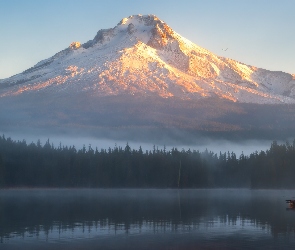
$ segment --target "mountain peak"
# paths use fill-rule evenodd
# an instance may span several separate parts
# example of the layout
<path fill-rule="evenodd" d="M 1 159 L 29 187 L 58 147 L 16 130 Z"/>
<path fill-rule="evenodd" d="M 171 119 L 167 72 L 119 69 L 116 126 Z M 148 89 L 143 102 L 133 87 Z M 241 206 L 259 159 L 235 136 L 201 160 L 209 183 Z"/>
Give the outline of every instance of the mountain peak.
<path fill-rule="evenodd" d="M 175 33 L 164 21 L 160 20 L 157 16 L 151 14 L 149 15 L 133 15 L 128 17 L 121 20 L 117 26 L 123 29 L 127 26 L 127 30 L 130 35 L 134 34 L 137 38 L 145 43 L 151 47 L 156 49 L 160 49 L 164 47 L 168 43 L 168 39 L 175 39 Z M 143 39 L 143 34 L 147 34 L 148 39 Z"/>
<path fill-rule="evenodd" d="M 103 29 L 99 30 L 93 40 L 91 40 L 82 45 L 86 49 L 95 45 L 96 44 L 102 44 L 104 45 L 109 43 L 113 40 L 121 41 L 125 39 L 129 41 L 140 41 L 156 49 L 160 49 L 167 45 L 168 39 L 177 39 L 176 33 L 164 22 L 154 15 L 131 15 L 130 17 L 124 18 L 113 28 L 107 29 Z"/>
<path fill-rule="evenodd" d="M 136 15 L 132 15 L 126 18 L 124 18 L 117 24 L 120 25 L 128 25 L 133 22 L 135 21 L 136 22 L 142 23 L 147 26 L 150 26 L 155 24 L 155 22 L 163 22 L 156 16 L 152 14 L 148 15 L 143 15 L 140 14 Z"/>

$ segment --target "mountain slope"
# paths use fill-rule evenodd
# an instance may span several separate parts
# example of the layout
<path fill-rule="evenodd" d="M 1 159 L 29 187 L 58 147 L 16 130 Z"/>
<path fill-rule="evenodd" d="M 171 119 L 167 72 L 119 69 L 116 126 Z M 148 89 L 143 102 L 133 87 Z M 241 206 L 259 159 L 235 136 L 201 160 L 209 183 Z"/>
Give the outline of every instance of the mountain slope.
<path fill-rule="evenodd" d="M 125 18 L 114 28 L 99 31 L 93 39 L 81 45 L 78 41 L 71 43 L 69 47 L 50 58 L 39 62 L 33 67 L 19 74 L 6 79 L 0 80 L 0 98 L 31 93 L 47 93 L 53 95 L 83 93 L 87 96 L 113 96 L 125 94 L 148 96 L 159 96 L 164 98 L 175 97 L 190 100 L 197 100 L 210 97 L 229 100 L 234 102 L 268 104 L 295 103 L 295 76 L 286 73 L 270 71 L 243 64 L 233 60 L 217 56 L 185 39 L 175 32 L 165 23 L 153 15 L 137 15 Z"/>

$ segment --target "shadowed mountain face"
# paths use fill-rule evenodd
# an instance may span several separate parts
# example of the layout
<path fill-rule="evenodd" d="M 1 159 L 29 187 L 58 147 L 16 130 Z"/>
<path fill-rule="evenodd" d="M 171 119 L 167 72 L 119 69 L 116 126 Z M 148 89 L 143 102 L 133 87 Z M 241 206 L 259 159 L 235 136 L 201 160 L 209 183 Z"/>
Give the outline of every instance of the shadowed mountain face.
<path fill-rule="evenodd" d="M 295 132 L 295 105 L 264 105 L 235 103 L 218 99 L 195 100 L 195 101 L 172 98 L 123 96 L 89 97 L 82 95 L 59 96 L 53 99 L 49 95 L 41 94 L 33 102 L 30 94 L 0 100 L 1 104 L 0 115 L 0 128 L 4 132 L 32 133 L 50 137 L 51 134 L 62 134 L 72 136 L 92 136 L 127 141 L 132 140 L 142 142 L 146 141 L 163 144 L 175 141 L 186 143 L 194 143 L 205 137 L 236 140 L 245 139 L 256 139 L 285 140 L 293 136 Z"/>
<path fill-rule="evenodd" d="M 187 40 L 175 32 L 165 23 L 153 15 L 125 17 L 115 28 L 98 31 L 94 39 L 82 44 L 74 42 L 66 49 L 49 58 L 38 63 L 33 67 L 19 74 L 0 81 L 0 129 L 4 131 L 12 131 L 25 128 L 55 131 L 78 131 L 82 133 L 104 134 L 108 131 L 117 136 L 123 132 L 124 136 L 137 130 L 139 139 L 147 131 L 152 131 L 155 136 L 160 136 L 154 131 L 164 131 L 168 135 L 182 131 L 183 133 L 224 135 L 233 132 L 240 136 L 244 134 L 267 136 L 273 139 L 275 134 L 288 138 L 295 128 L 294 114 L 295 96 L 295 76 L 281 72 L 274 72 L 247 65 L 227 58 L 219 57 Z"/>

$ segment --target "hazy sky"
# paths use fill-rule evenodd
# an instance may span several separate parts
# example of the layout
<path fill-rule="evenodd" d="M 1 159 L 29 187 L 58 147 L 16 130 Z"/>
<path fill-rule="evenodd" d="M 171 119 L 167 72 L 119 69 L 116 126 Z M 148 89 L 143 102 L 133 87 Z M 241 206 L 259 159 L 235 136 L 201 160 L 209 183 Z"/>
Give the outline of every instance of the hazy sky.
<path fill-rule="evenodd" d="M 79 41 L 83 43 L 93 38 L 98 30 L 105 28 L 112 28 L 123 18 L 135 14 L 155 14 L 177 32 L 200 46 L 205 48 L 218 55 L 228 57 L 255 66 L 273 70 L 282 71 L 295 74 L 295 0 L 149 0 L 145 1 L 140 0 L 31 0 L 0 0 L 0 79 L 19 73 L 26 69 L 64 49 L 73 41 Z M 223 51 L 226 47 L 228 51 Z"/>

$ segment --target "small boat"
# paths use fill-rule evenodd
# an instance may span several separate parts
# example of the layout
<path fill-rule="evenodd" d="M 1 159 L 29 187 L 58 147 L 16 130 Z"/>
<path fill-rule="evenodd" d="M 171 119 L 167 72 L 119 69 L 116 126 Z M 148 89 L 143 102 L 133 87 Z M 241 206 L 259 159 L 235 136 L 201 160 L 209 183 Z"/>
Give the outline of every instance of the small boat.
<path fill-rule="evenodd" d="M 286 204 L 287 202 L 291 208 L 295 208 L 295 200 L 286 200 Z"/>

